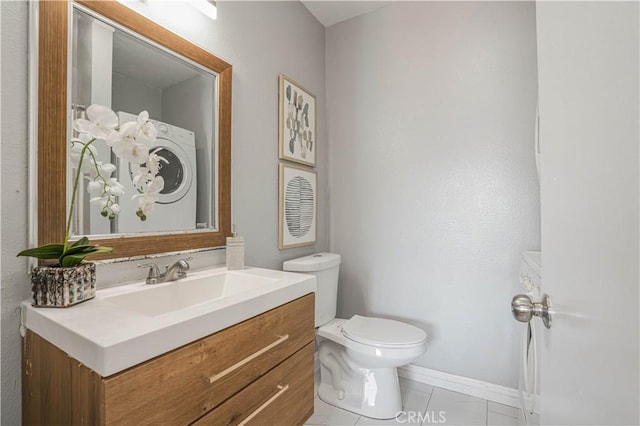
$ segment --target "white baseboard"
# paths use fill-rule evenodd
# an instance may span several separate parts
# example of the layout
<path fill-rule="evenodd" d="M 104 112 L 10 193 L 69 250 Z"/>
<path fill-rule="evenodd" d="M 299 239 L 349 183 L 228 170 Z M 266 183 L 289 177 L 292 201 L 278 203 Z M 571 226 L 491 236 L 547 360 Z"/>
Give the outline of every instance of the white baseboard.
<path fill-rule="evenodd" d="M 460 376 L 429 369 L 414 365 L 408 365 L 398 368 L 398 375 L 403 378 L 445 389 L 484 399 L 517 408 L 520 408 L 520 402 L 519 391 L 516 389 Z M 320 366 L 318 352 L 315 352 L 314 359 L 314 372 L 318 373 Z"/>
<path fill-rule="evenodd" d="M 455 375 L 437 371 L 414 365 L 409 365 L 398 368 L 398 376 L 407 379 L 441 388 L 458 392 L 517 408 L 520 408 L 520 404 L 519 391 L 516 389 Z"/>

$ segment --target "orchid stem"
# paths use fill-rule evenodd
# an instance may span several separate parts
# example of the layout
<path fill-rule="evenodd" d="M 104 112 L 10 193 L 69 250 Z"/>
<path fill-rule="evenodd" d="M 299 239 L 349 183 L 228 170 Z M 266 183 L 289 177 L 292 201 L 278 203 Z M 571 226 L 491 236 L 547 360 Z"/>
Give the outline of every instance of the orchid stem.
<path fill-rule="evenodd" d="M 63 249 L 63 253 L 66 253 L 68 246 L 69 241 L 71 224 L 76 200 L 76 196 L 82 169 L 82 164 L 86 150 L 92 143 L 96 141 L 96 138 L 94 138 L 85 144 L 82 149 L 78 163 L 73 189 L 71 202 L 69 211 L 68 216 Z"/>

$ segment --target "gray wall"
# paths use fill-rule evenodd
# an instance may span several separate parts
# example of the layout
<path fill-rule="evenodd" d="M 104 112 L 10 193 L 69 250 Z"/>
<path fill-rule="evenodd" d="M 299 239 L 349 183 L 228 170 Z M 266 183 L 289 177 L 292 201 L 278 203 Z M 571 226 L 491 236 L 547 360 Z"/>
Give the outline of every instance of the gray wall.
<path fill-rule="evenodd" d="M 115 112 L 122 111 L 137 115 L 140 111 L 147 110 L 151 119 L 163 121 L 162 99 L 163 91 L 157 88 L 146 87 L 139 82 L 123 75 L 114 73 L 112 76 L 112 100 L 111 107 Z"/>
<path fill-rule="evenodd" d="M 402 319 L 426 329 L 430 343 L 426 354 L 415 363 L 419 366 L 511 387 L 517 387 L 519 329 L 509 310 L 510 298 L 519 291 L 518 270 L 520 251 L 540 248 L 539 186 L 536 177 L 533 142 L 536 101 L 536 44 L 534 2 L 400 2 L 326 29 L 328 135 L 330 140 L 331 250 L 343 255 L 338 313 L 346 318 L 355 313 Z"/>
<path fill-rule="evenodd" d="M 325 59 L 325 30 L 299 2 L 262 1 L 252 2 L 218 2 L 218 19 L 214 24 L 201 14 L 186 15 L 190 9 L 176 3 L 143 4 L 137 1 L 130 4 L 133 8 L 146 11 L 147 15 L 233 64 L 233 218 L 240 235 L 246 238 L 246 264 L 280 269 L 284 260 L 328 248 L 328 231 L 327 152 L 324 129 Z M 277 104 L 278 94 L 278 76 L 282 72 L 304 85 L 317 96 L 318 140 L 318 192 L 319 204 L 317 244 L 303 248 L 278 251 L 277 244 L 278 153 L 277 148 L 278 116 Z"/>
<path fill-rule="evenodd" d="M 214 93 L 214 78 L 209 75 L 199 75 L 164 89 L 162 93 L 162 115 L 165 122 L 193 131 L 195 135 L 197 182 L 197 199 L 196 222 L 209 224 L 214 223 L 211 205 L 212 194 L 210 182 L 210 175 L 208 171 L 212 170 L 212 150 L 214 130 L 211 124 L 212 120 L 204 117 L 202 111 L 210 112 L 213 117 L 215 112 L 212 93 Z"/>
<path fill-rule="evenodd" d="M 540 341 L 541 425 L 640 425 L 640 318 L 638 309 L 640 278 L 639 222 L 640 86 L 640 2 L 542 2 L 537 8 L 540 115 L 540 125 L 543 247 L 544 280 L 542 290 L 551 296 L 554 313 L 552 330 L 542 329 Z"/>
<path fill-rule="evenodd" d="M 2 265 L 1 288 L 1 338 L 0 355 L 1 359 L 2 407 L 0 423 L 4 425 L 16 425 L 20 423 L 20 403 L 21 393 L 20 380 L 21 368 L 19 326 L 20 318 L 18 303 L 28 297 L 29 290 L 26 261 L 15 257 L 16 252 L 27 246 L 27 223 L 28 219 L 27 206 L 28 147 L 27 130 L 27 89 L 28 85 L 27 64 L 27 2 L 0 2 L 1 13 L 0 38 L 1 64 L 0 77 L 2 81 L 0 95 L 2 119 L 2 126 L 0 135 L 2 164 L 0 171 L 2 178 L 1 187 L 2 209 L 0 216 L 3 231 L 0 250 L 1 254 L 0 261 Z"/>
<path fill-rule="evenodd" d="M 181 4 L 132 2 L 133 7 L 234 64 L 233 103 L 233 217 L 247 244 L 246 260 L 251 265 L 280 269 L 282 260 L 329 248 L 329 176 L 331 184 L 331 249 L 343 255 L 339 313 L 345 317 L 356 312 L 403 319 L 426 328 L 431 346 L 417 364 L 433 369 L 514 387 L 517 382 L 517 328 L 508 311 L 509 298 L 520 289 L 517 279 L 519 251 L 539 248 L 539 201 L 532 146 L 536 86 L 535 15 L 533 3 L 400 3 L 327 29 L 325 65 L 325 31 L 298 2 L 218 2 L 219 19 L 213 23 Z M 2 61 L 2 231 L 2 425 L 20 423 L 20 354 L 18 302 L 28 298 L 27 263 L 14 254 L 27 245 L 27 2 L 1 2 Z M 319 242 L 314 246 L 282 251 L 277 250 L 277 76 L 282 72 L 299 81 L 318 97 Z M 141 278 L 145 273 L 130 265 L 103 266 L 100 280 L 113 271 L 119 279 Z M 219 263 L 222 254 L 208 252 L 195 259 L 201 265 Z M 329 139 L 325 134 L 325 68 L 327 84 Z"/>
<path fill-rule="evenodd" d="M 214 22 L 183 5 L 165 2 L 145 4 L 136 1 L 132 5 L 167 27 L 233 63 L 233 217 L 239 231 L 246 239 L 246 264 L 279 269 L 283 260 L 328 249 L 327 152 L 324 131 L 324 34 L 324 29 L 299 2 L 218 2 L 219 19 Z M 1 20 L 2 114 L 2 230 L 2 338 L 1 343 L 2 425 L 20 424 L 20 351 L 18 302 L 28 298 L 27 260 L 15 258 L 15 253 L 27 246 L 27 175 L 27 62 L 28 10 L 26 2 L 2 2 Z M 277 247 L 277 205 L 278 175 L 277 124 L 278 76 L 285 73 L 303 84 L 317 96 L 318 110 L 319 148 L 318 152 L 319 198 L 318 241 L 315 246 L 279 251 Z M 145 272 L 128 265 L 118 264 L 101 268 L 105 273 L 99 273 L 98 286 L 108 285 L 104 280 L 114 272 L 122 279 L 142 278 Z M 210 252 L 193 259 L 202 266 L 219 262 L 221 255 Z"/>

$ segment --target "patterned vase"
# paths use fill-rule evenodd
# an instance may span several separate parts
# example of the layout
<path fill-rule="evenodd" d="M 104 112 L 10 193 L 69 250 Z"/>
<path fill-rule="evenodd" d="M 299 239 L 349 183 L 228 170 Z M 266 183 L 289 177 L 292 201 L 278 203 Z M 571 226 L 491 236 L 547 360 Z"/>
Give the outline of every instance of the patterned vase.
<path fill-rule="evenodd" d="M 95 297 L 96 287 L 96 268 L 94 263 L 84 263 L 77 266 L 67 267 L 35 266 L 31 275 L 31 283 L 32 305 L 38 307 L 68 307 Z"/>

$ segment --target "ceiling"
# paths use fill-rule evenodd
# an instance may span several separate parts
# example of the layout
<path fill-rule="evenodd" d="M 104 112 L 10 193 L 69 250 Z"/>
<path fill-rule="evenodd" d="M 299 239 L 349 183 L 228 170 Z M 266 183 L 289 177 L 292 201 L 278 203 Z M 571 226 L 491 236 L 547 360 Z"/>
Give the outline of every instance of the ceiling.
<path fill-rule="evenodd" d="M 116 29 L 113 39 L 113 73 L 125 76 L 132 80 L 149 88 L 164 89 L 205 73 L 197 71 L 195 67 L 176 57 L 145 42 Z"/>
<path fill-rule="evenodd" d="M 329 27 L 340 22 L 371 12 L 391 3 L 393 1 L 368 1 L 364 0 L 360 1 L 317 0 L 302 0 L 303 5 L 326 27 Z"/>

